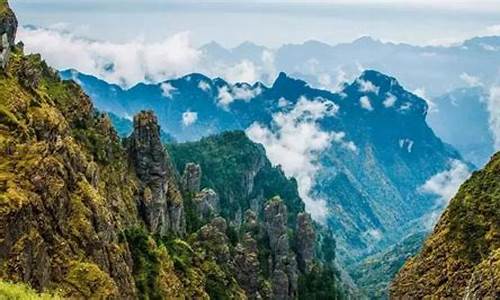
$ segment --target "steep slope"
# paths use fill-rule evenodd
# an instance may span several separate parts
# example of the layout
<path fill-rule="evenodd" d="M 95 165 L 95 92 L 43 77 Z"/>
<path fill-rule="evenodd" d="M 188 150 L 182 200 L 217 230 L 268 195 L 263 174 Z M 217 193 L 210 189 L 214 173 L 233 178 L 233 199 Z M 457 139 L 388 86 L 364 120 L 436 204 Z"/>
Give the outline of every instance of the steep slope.
<path fill-rule="evenodd" d="M 12 52 L 6 68 L 0 72 L 0 94 L 0 202 L 2 208 L 0 214 L 0 254 L 2 278 L 27 282 L 36 289 L 53 288 L 57 286 L 68 295 L 79 297 L 88 296 L 91 292 L 97 295 L 117 295 L 120 291 L 126 298 L 135 295 L 135 286 L 131 271 L 131 256 L 127 245 L 119 242 L 119 234 L 123 228 L 137 224 L 133 177 L 128 175 L 125 154 L 107 118 L 94 111 L 90 100 L 75 83 L 61 81 L 56 72 L 47 66 L 37 55 L 23 56 L 21 48 L 10 45 Z"/>
<path fill-rule="evenodd" d="M 443 214 L 433 232 L 427 240 L 419 254 L 407 261 L 396 277 L 391 287 L 391 296 L 397 299 L 402 298 L 454 298 L 477 299 L 497 299 L 500 295 L 500 153 L 496 153 L 482 171 L 476 172 L 464 183 Z"/>
<path fill-rule="evenodd" d="M 177 165 L 178 170 L 183 170 L 186 163 L 193 162 L 200 165 L 202 171 L 201 184 L 206 187 L 214 189 L 219 195 L 222 216 L 235 220 L 236 224 L 241 223 L 245 210 L 250 209 L 256 212 L 261 211 L 265 200 L 277 195 L 285 200 L 290 216 L 289 221 L 295 226 L 297 213 L 304 211 L 304 205 L 297 192 L 297 185 L 294 179 L 287 179 L 280 167 L 272 167 L 266 156 L 264 148 L 260 145 L 254 143 L 246 137 L 245 133 L 240 131 L 224 133 L 220 135 L 204 138 L 197 142 L 191 142 L 169 145 L 168 149 Z"/>
<path fill-rule="evenodd" d="M 2 58 L 5 67 L 0 70 L 0 281 L 23 282 L 38 291 L 57 292 L 61 297 L 83 299 L 241 299 L 252 298 L 293 299 L 305 294 L 326 293 L 340 298 L 340 291 L 334 269 L 335 243 L 331 235 L 319 228 L 304 211 L 294 183 L 273 168 L 266 180 L 256 180 L 254 173 L 246 177 L 246 185 L 253 186 L 256 181 L 270 198 L 259 198 L 258 210 L 245 212 L 245 220 L 235 226 L 219 216 L 217 194 L 197 183 L 195 171 L 179 176 L 169 155 L 163 147 L 158 119 L 151 111 L 141 111 L 134 118 L 133 131 L 123 143 L 114 130 L 107 115 L 97 112 L 89 99 L 74 81 L 64 81 L 37 55 L 24 56 L 22 45 L 13 45 L 16 19 L 5 2 L 0 2 L 0 34 L 6 34 L 9 45 L 3 46 L 6 54 Z M 236 137 L 236 148 L 262 149 L 248 141 L 243 145 Z M 226 190 L 235 199 L 243 199 L 242 189 Z M 271 190 L 274 181 L 288 187 L 291 191 Z M 229 170 L 241 167 L 238 161 L 223 165 Z M 258 160 L 270 168 L 263 152 L 258 152 Z M 316 278 L 325 279 L 316 290 Z M 17 284 L 13 292 L 22 292 Z M 287 203 L 294 204 L 288 213 Z M 219 157 L 226 157 L 222 148 Z M 195 224 L 192 215 L 199 216 Z"/>
<path fill-rule="evenodd" d="M 293 116 L 296 108 L 309 110 L 311 104 L 320 103 L 334 112 L 317 120 L 320 131 L 333 136 L 329 146 L 318 158 L 319 170 L 310 197 L 327 200 L 328 223 L 338 237 L 339 253 L 343 261 L 352 262 L 362 257 L 386 248 L 409 234 L 424 230 L 421 218 L 437 207 L 437 197 L 420 192 L 419 187 L 434 175 L 450 168 L 455 160 L 461 161 L 461 157 L 456 151 L 436 137 L 425 121 L 429 107 L 424 100 L 405 90 L 396 79 L 374 71 L 366 71 L 350 84 L 345 84 L 340 92 L 334 93 L 324 90 L 312 88 L 305 82 L 280 73 L 271 87 L 260 84 L 230 84 L 220 79 L 211 79 L 199 74 L 192 74 L 156 85 L 141 84 L 128 90 L 120 90 L 114 93 L 100 91 L 93 86 L 102 86 L 103 81 L 72 71 L 65 71 L 63 76 L 77 80 L 92 95 L 115 95 L 111 102 L 120 104 L 130 115 L 141 109 L 152 109 L 157 113 L 160 124 L 179 141 L 190 140 L 220 132 L 237 129 L 245 130 L 256 124 L 267 129 L 276 137 L 280 136 L 280 127 L 275 124 L 280 117 Z M 294 121 L 299 124 L 319 112 L 305 111 L 306 114 Z M 191 122 L 184 122 L 184 114 L 189 114 Z M 110 106 L 102 105 L 102 110 L 113 110 Z M 167 86 L 169 94 L 163 93 Z M 118 88 L 108 85 L 108 89 Z"/>
<path fill-rule="evenodd" d="M 387 250 L 381 253 L 366 258 L 352 268 L 354 270 L 352 273 L 353 278 L 366 296 L 371 299 L 388 299 L 389 295 L 389 287 L 394 277 L 404 264 L 406 260 L 416 254 L 421 247 L 427 234 L 420 232 L 407 237 L 396 245 L 392 246 Z"/>

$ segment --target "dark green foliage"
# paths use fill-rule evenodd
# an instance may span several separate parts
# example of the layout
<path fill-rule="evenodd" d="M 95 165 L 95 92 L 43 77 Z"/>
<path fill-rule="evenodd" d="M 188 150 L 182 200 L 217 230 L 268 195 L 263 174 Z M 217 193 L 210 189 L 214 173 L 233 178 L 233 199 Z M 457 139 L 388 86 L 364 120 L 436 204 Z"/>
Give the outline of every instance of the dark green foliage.
<path fill-rule="evenodd" d="M 138 296 L 142 299 L 161 299 L 161 295 L 157 292 L 159 291 L 156 286 L 157 279 L 160 269 L 160 263 L 157 255 L 154 250 L 150 247 L 150 238 L 147 232 L 141 227 L 125 230 L 124 236 L 131 247 L 130 248 L 133 260 L 133 273 L 136 285 L 139 292 Z"/>
<path fill-rule="evenodd" d="M 315 265 L 310 272 L 299 277 L 299 299 L 316 300 L 337 300 L 344 299 L 337 285 L 336 279 L 338 275 L 332 267 L 320 267 Z"/>
<path fill-rule="evenodd" d="M 202 171 L 202 186 L 214 189 L 220 196 L 221 215 L 232 219 L 240 208 L 242 212 L 251 207 L 249 201 L 259 196 L 268 199 L 278 195 L 284 200 L 288 208 L 290 227 L 295 225 L 295 218 L 298 212 L 304 211 L 304 205 L 297 192 L 297 182 L 293 179 L 287 179 L 280 167 L 272 167 L 265 155 L 265 149 L 260 145 L 254 143 L 247 138 L 244 132 L 234 131 L 201 139 L 200 141 L 168 145 L 169 152 L 176 165 L 177 169 L 182 172 L 187 162 L 194 162 L 201 165 Z M 257 170 L 254 182 L 253 194 L 247 195 L 248 181 L 248 175 Z"/>
<path fill-rule="evenodd" d="M 185 193 L 183 196 L 184 203 L 183 201 L 186 221 L 186 229 L 188 233 L 192 233 L 195 232 L 203 226 L 203 224 L 202 220 L 200 220 L 193 203 L 193 199 L 194 195 L 191 193 Z"/>

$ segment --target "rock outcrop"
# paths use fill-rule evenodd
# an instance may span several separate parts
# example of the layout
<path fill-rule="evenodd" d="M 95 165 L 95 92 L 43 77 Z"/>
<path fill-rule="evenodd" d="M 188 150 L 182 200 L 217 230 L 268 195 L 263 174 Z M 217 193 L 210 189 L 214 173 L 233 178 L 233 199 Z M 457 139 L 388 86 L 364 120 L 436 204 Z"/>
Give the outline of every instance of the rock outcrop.
<path fill-rule="evenodd" d="M 275 197 L 266 203 L 264 210 L 265 225 L 271 251 L 272 255 L 272 275 L 271 277 L 273 289 L 273 299 L 294 299 L 297 295 L 297 289 L 298 271 L 295 256 L 291 255 L 290 250 L 287 225 L 287 209 L 284 203 L 279 197 Z"/>
<path fill-rule="evenodd" d="M 15 44 L 15 41 L 18 23 L 17 19 L 15 15 L 7 4 L 7 1 L 2 1 L 0 5 L 0 66 L 3 70 L 6 67 L 9 60 L 11 49 Z"/>
<path fill-rule="evenodd" d="M 297 217 L 296 240 L 296 244 L 298 261 L 300 270 L 304 272 L 308 272 L 311 271 L 314 257 L 316 238 L 313 221 L 310 215 L 306 213 L 299 213 Z"/>
<path fill-rule="evenodd" d="M 219 197 L 213 189 L 205 188 L 202 191 L 198 192 L 192 200 L 199 218 L 203 222 L 208 222 L 212 218 L 219 214 Z"/>
<path fill-rule="evenodd" d="M 419 254 L 407 261 L 395 278 L 390 289 L 391 297 L 397 299 L 499 299 L 500 293 L 500 153 L 496 153 L 483 170 L 474 173 L 460 188 L 458 192 L 451 201 L 435 228 L 432 234 L 428 237 Z"/>
<path fill-rule="evenodd" d="M 193 163 L 187 163 L 184 170 L 182 178 L 182 183 L 184 190 L 188 193 L 196 193 L 200 191 L 202 171 L 200 165 Z"/>
<path fill-rule="evenodd" d="M 140 211 L 151 231 L 159 233 L 163 235 L 170 233 L 181 235 L 185 234 L 185 220 L 182 196 L 175 180 L 175 170 L 171 169 L 169 158 L 160 139 L 160 130 L 158 125 L 156 116 L 150 111 L 144 111 L 134 116 L 134 130 L 130 137 L 127 139 L 127 143 L 130 159 L 138 178 L 142 183 L 139 190 L 139 197 Z"/>

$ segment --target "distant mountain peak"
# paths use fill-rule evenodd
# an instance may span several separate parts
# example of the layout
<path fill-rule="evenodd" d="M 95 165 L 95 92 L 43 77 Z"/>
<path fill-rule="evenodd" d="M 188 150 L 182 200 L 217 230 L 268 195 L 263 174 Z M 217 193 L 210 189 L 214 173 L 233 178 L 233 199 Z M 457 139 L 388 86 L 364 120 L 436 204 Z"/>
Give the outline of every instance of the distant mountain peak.
<path fill-rule="evenodd" d="M 306 82 L 299 79 L 292 78 L 288 76 L 285 72 L 280 72 L 277 78 L 273 84 L 272 88 L 275 89 L 294 87 L 301 87 L 308 86 Z"/>

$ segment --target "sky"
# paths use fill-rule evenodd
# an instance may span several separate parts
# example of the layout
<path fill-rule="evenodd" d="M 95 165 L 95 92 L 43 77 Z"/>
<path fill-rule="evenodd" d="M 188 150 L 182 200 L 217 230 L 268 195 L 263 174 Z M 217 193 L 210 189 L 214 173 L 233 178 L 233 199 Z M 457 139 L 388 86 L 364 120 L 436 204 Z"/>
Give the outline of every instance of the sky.
<path fill-rule="evenodd" d="M 92 39 L 121 43 L 137 40 L 148 42 L 154 42 L 179 33 L 188 33 L 193 44 L 199 46 L 214 40 L 226 47 L 233 47 L 245 41 L 250 41 L 269 47 L 276 47 L 289 43 L 299 43 L 313 39 L 332 44 L 351 41 L 361 36 L 367 35 L 386 41 L 403 42 L 422 45 L 449 44 L 480 35 L 500 34 L 500 6 L 497 0 L 440 1 L 426 0 L 373 0 L 325 0 L 321 1 L 289 0 L 260 1 L 226 0 L 218 1 L 204 0 L 200 1 L 144 0 L 10 0 L 11 5 L 14 9 L 22 25 L 31 25 L 62 28 L 76 34 Z"/>

